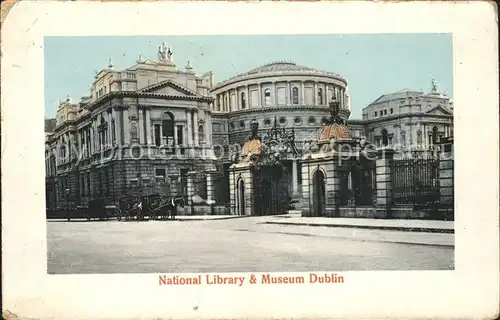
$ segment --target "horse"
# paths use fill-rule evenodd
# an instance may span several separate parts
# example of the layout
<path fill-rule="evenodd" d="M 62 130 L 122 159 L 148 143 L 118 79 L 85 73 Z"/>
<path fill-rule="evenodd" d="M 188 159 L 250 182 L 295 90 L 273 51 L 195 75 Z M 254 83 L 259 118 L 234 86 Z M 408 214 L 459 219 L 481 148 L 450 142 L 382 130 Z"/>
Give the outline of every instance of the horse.
<path fill-rule="evenodd" d="M 175 197 L 168 200 L 170 201 L 165 205 L 165 209 L 167 213 L 166 219 L 167 218 L 168 219 L 175 220 L 175 219 L 177 212 L 177 206 L 181 206 L 183 209 L 185 205 L 185 201 L 184 198 L 179 197 Z"/>

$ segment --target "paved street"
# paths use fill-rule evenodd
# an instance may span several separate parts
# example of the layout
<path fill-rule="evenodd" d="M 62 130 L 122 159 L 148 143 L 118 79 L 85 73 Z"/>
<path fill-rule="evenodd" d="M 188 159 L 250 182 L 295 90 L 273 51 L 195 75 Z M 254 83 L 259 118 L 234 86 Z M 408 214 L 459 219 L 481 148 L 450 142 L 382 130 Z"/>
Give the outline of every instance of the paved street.
<path fill-rule="evenodd" d="M 48 270 L 49 274 L 72 273 L 220 272 L 291 271 L 333 270 L 338 271 L 377 270 L 446 270 L 454 268 L 454 234 L 446 234 L 306 226 L 264 224 L 273 217 L 247 217 L 236 219 L 196 221 L 161 221 L 127 222 L 110 221 L 78 222 L 48 221 Z"/>

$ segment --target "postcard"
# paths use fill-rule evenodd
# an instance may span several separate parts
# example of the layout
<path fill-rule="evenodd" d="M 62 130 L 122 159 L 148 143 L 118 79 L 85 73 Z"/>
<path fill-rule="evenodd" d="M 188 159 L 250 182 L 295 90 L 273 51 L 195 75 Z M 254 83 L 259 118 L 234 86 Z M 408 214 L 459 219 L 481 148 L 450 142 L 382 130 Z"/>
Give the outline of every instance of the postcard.
<path fill-rule="evenodd" d="M 34 319 L 301 318 L 494 318 L 498 313 L 498 59 L 496 12 L 492 3 L 390 3 L 346 2 L 290 3 L 164 2 L 46 2 L 14 4 L 4 21 L 2 36 L 2 196 L 4 318 Z"/>

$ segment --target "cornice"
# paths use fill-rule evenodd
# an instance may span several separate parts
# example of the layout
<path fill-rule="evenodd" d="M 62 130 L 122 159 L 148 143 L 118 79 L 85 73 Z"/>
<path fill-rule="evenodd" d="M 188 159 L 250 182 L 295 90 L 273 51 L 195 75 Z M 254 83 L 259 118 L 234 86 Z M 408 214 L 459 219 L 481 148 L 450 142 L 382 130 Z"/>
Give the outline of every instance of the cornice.
<path fill-rule="evenodd" d="M 272 72 L 258 73 L 249 75 L 245 75 L 237 76 L 221 82 L 212 87 L 211 92 L 215 91 L 239 82 L 241 82 L 249 80 L 262 79 L 274 77 L 298 76 L 311 77 L 322 77 L 339 81 L 347 87 L 347 80 L 339 75 L 331 73 L 319 71 L 315 72 L 313 71 L 298 71 L 286 71 Z"/>

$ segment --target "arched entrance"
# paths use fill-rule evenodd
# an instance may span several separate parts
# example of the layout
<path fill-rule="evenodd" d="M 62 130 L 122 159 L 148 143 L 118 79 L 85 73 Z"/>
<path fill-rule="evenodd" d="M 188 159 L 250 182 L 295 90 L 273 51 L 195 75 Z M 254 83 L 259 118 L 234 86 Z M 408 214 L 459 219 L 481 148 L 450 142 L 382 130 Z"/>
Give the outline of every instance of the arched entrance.
<path fill-rule="evenodd" d="M 241 215 L 245 215 L 245 192 L 244 181 L 243 179 L 239 179 L 238 182 L 238 214 Z"/>
<path fill-rule="evenodd" d="M 325 177 L 323 173 L 319 168 L 313 173 L 313 216 L 324 216 L 325 202 Z"/>

